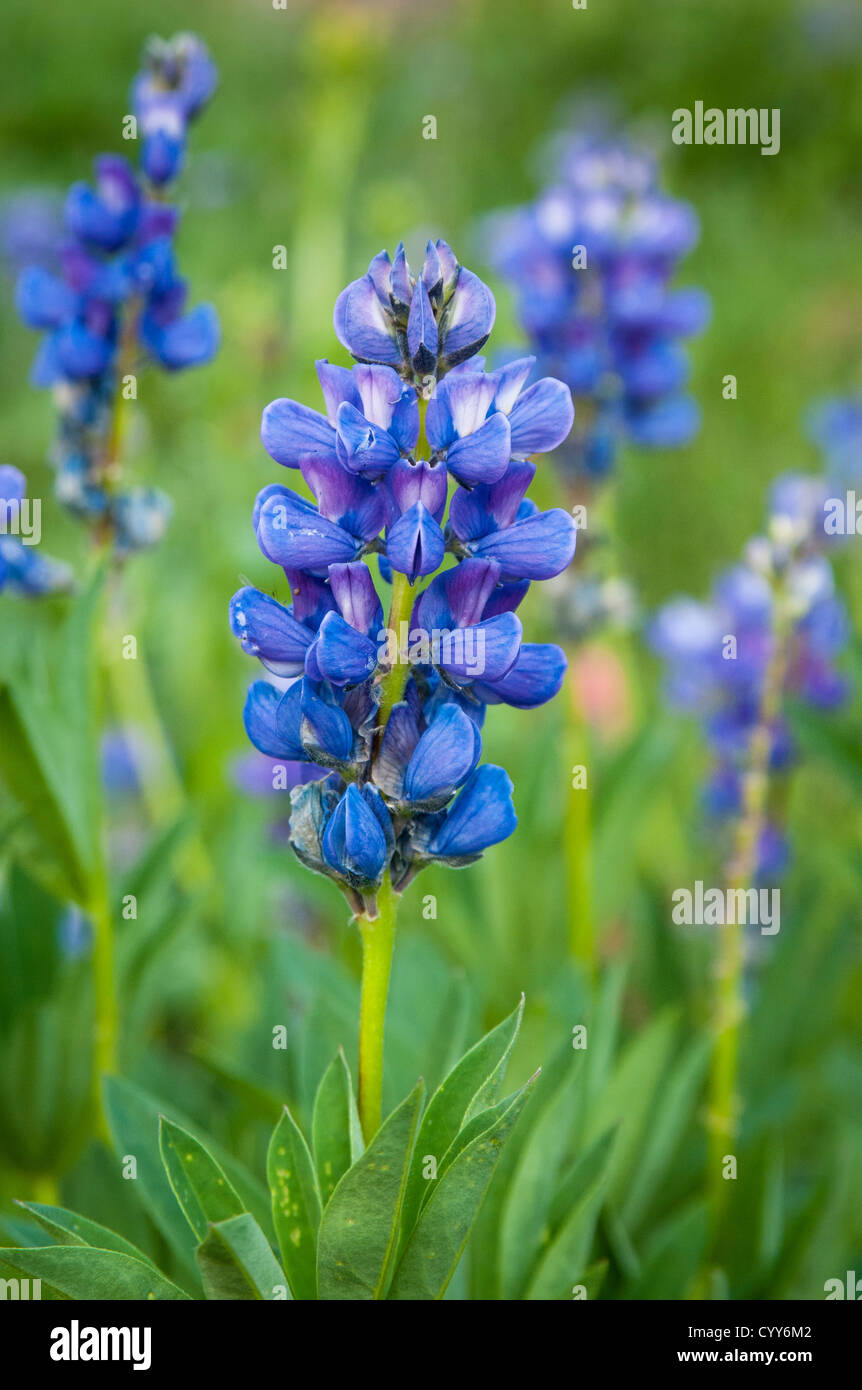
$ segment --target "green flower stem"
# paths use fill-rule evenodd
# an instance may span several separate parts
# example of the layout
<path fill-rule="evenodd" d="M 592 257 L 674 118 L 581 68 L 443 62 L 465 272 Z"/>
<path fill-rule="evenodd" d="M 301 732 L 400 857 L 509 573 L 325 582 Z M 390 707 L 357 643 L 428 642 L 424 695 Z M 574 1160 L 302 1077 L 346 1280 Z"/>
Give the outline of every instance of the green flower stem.
<path fill-rule="evenodd" d="M 398 649 L 398 658 L 381 680 L 381 695 L 378 724 L 381 729 L 385 726 L 393 707 L 403 696 L 410 670 L 408 652 Z M 413 589 L 406 575 L 395 572 L 393 576 L 392 595 L 388 624 L 389 631 L 398 642 L 402 622 L 409 622 L 413 601 Z"/>
<path fill-rule="evenodd" d="M 358 919 L 363 951 L 359 1038 L 359 1114 L 365 1142 L 369 1143 L 380 1126 L 382 1111 L 383 1061 L 385 1016 L 395 937 L 395 923 L 398 899 L 387 873 L 377 896 L 377 917 L 362 914 Z"/>
<path fill-rule="evenodd" d="M 567 883 L 568 931 L 569 952 L 572 960 L 579 965 L 591 982 L 596 982 L 597 961 L 592 880 L 592 817 L 589 785 L 579 788 L 572 786 L 573 767 L 585 766 L 589 778 L 588 727 L 572 673 L 572 662 L 575 653 L 571 649 L 568 653 L 569 665 L 565 704 L 567 797 L 564 824 L 564 840 Z"/>
<path fill-rule="evenodd" d="M 88 907 L 93 933 L 94 1026 L 92 1076 L 93 1108 L 97 1117 L 100 1136 L 108 1140 L 107 1126 L 101 1102 L 101 1077 L 117 1072 L 118 1013 L 114 931 L 110 896 L 105 872 L 101 867 L 97 873 Z"/>
<path fill-rule="evenodd" d="M 714 1037 L 709 1086 L 709 1186 L 712 1196 L 713 1230 L 717 1238 L 727 1202 L 729 1180 L 723 1177 L 724 1155 L 733 1154 L 739 1131 L 740 1104 L 737 1089 L 740 1029 L 745 1013 L 742 991 L 745 957 L 743 924 L 737 923 L 721 926 L 716 961 L 713 1023 Z M 765 676 L 759 719 L 749 742 L 748 763 L 742 785 L 742 808 L 733 855 L 726 877 L 730 890 L 747 890 L 756 876 L 758 848 L 766 816 L 769 785 L 769 763 L 774 723 L 779 714 L 786 667 L 789 616 L 783 611 L 782 593 L 776 591 L 775 649 Z"/>

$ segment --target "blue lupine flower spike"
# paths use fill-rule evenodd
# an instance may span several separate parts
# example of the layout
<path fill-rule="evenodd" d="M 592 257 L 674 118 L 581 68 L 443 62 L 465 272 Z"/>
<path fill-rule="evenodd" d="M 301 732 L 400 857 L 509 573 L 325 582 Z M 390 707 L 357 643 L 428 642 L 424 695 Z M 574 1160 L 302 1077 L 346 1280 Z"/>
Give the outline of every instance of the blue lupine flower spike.
<path fill-rule="evenodd" d="M 494 300 L 489 289 L 440 241 L 429 242 L 420 271 L 412 272 L 402 246 L 374 258 L 367 273 L 338 296 L 335 332 L 357 362 L 352 368 L 318 361 L 324 409 L 282 398 L 263 410 L 261 441 L 274 462 L 300 473 L 314 500 L 278 482 L 261 490 L 252 520 L 261 550 L 289 579 L 291 602 L 246 586 L 231 600 L 230 623 L 245 652 L 259 660 L 266 674 L 249 689 L 244 718 L 249 737 L 261 753 L 295 767 L 315 765 L 313 779 L 294 777 L 290 842 L 302 863 L 336 880 L 360 920 L 375 920 L 381 892 L 402 889 L 431 861 L 465 866 L 516 829 L 512 784 L 504 769 L 481 763 L 481 732 L 486 706 L 501 703 L 528 710 L 554 697 L 564 679 L 565 657 L 557 645 L 525 643 L 517 609 L 532 580 L 557 576 L 574 557 L 576 531 L 572 516 L 558 508 L 541 513 L 526 495 L 535 472 L 534 456 L 564 444 L 575 413 L 567 385 L 547 376 L 527 386 L 532 358 L 489 373 L 476 355 L 493 327 Z M 388 620 L 370 566 L 372 558 L 392 593 Z"/>

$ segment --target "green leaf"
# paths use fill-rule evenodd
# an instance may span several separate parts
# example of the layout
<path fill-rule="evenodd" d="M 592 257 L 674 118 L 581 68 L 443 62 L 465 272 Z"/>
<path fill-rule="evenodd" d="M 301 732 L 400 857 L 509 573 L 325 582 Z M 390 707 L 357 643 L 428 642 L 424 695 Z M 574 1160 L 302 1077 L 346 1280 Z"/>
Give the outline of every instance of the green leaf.
<path fill-rule="evenodd" d="M 60 1244 L 85 1246 L 124 1254 L 148 1264 L 153 1263 L 144 1253 L 117 1233 L 77 1213 L 69 1211 L 61 1207 L 17 1200 L 16 1205 L 31 1214 L 38 1224 Z"/>
<path fill-rule="evenodd" d="M 518 1005 L 507 1018 L 475 1044 L 461 1059 L 434 1093 L 424 1114 L 410 1171 L 404 1205 L 404 1234 L 406 1238 L 415 1223 L 422 1203 L 430 1198 L 435 1181 L 428 1182 L 423 1176 L 423 1162 L 429 1156 L 436 1158 L 439 1173 L 447 1152 L 464 1124 L 475 1114 L 489 1107 L 496 1099 L 503 1081 L 507 1064 L 519 1032 L 524 1004 L 523 995 Z"/>
<path fill-rule="evenodd" d="M 41 1279 L 58 1295 L 71 1300 L 122 1301 L 184 1300 L 188 1296 L 149 1264 L 114 1250 L 93 1249 L 87 1246 L 70 1245 L 0 1250 L 0 1262 L 28 1277 Z"/>
<path fill-rule="evenodd" d="M 500 1227 L 500 1254 L 502 1293 L 503 1299 L 516 1299 L 520 1297 L 531 1265 L 541 1243 L 564 1156 L 570 1151 L 572 1122 L 578 1085 L 582 1079 L 584 1052 L 569 1049 L 569 1073 L 533 1125 L 512 1177 Z"/>
<path fill-rule="evenodd" d="M 207 1236 L 198 1247 L 196 1255 L 206 1298 L 210 1300 L 272 1300 L 279 1296 L 290 1297 L 284 1273 L 277 1261 L 262 1230 L 250 1214 L 245 1213 L 210 1225 Z"/>
<path fill-rule="evenodd" d="M 524 1297 L 527 1301 L 546 1300 L 557 1301 L 571 1297 L 571 1289 L 574 1284 L 586 1282 L 581 1276 L 585 1272 L 597 1217 L 608 1178 L 608 1160 L 615 1135 L 613 1131 L 602 1137 L 573 1165 L 558 1191 L 551 1209 L 549 1224 L 552 1233 L 545 1250 L 538 1261 Z"/>
<path fill-rule="evenodd" d="M 323 1206 L 327 1204 L 341 1178 L 362 1153 L 363 1147 L 360 1124 L 349 1069 L 343 1053 L 340 1048 L 338 1053 L 323 1075 L 316 1094 L 312 1122 L 312 1144 Z"/>
<path fill-rule="evenodd" d="M 160 1116 L 162 1112 L 189 1131 L 196 1127 L 174 1107 L 153 1098 L 140 1088 L 118 1077 L 106 1077 L 103 1082 L 104 1105 L 115 1153 L 122 1162 L 128 1155 L 136 1159 L 136 1179 L 132 1185 L 146 1209 L 185 1268 L 197 1282 L 197 1272 L 194 1260 L 194 1241 L 164 1168 L 159 1142 Z M 270 1197 L 241 1165 L 207 1138 L 206 1147 L 213 1154 L 251 1214 L 268 1227 L 270 1220 Z"/>
<path fill-rule="evenodd" d="M 35 831 L 39 849 L 28 855 L 28 865 L 39 878 L 81 904 L 87 904 L 100 855 L 100 788 L 96 718 L 96 668 L 93 637 L 94 616 L 104 577 L 101 566 L 84 592 L 69 603 L 60 623 L 53 620 L 53 608 L 28 609 L 27 639 L 8 643 L 0 676 L 0 776 L 27 816 L 27 831 Z"/>
<path fill-rule="evenodd" d="M 283 1263 L 295 1298 L 302 1300 L 315 1300 L 317 1295 L 316 1248 L 322 1206 L 314 1165 L 307 1143 L 286 1106 L 271 1138 L 267 1158 L 267 1176 L 272 1198 L 273 1220 Z"/>
<path fill-rule="evenodd" d="M 162 1160 L 174 1194 L 193 1231 L 199 1240 L 205 1239 L 210 1225 L 244 1213 L 245 1209 L 240 1199 L 217 1163 L 202 1145 L 181 1127 L 160 1116 L 159 1141 Z"/>
<path fill-rule="evenodd" d="M 489 1127 L 475 1137 L 458 1155 L 438 1182 L 409 1237 L 394 1276 L 388 1297 L 395 1300 L 438 1300 L 442 1298 L 455 1270 L 504 1146 L 537 1080 L 535 1075 L 511 1100 Z"/>
<path fill-rule="evenodd" d="M 362 1156 L 342 1178 L 322 1216 L 318 1246 L 318 1284 L 320 1300 L 372 1300 L 382 1298 L 398 1233 L 403 1199 L 424 1087 L 421 1080 L 409 1095 L 386 1120 Z"/>

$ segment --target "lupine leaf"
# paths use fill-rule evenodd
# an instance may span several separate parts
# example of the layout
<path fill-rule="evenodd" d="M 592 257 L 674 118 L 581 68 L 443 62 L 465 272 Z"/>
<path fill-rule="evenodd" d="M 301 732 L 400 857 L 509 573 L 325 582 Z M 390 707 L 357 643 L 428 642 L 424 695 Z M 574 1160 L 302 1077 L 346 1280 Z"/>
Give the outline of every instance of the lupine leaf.
<path fill-rule="evenodd" d="M 409 1095 L 386 1120 L 362 1156 L 342 1178 L 322 1216 L 318 1246 L 318 1287 L 321 1300 L 374 1300 L 383 1297 L 390 1264 L 396 1242 L 409 1163 L 413 1148 L 423 1091 L 421 1080 Z"/>
<path fill-rule="evenodd" d="M 272 1198 L 273 1221 L 282 1259 L 295 1299 L 315 1300 L 317 1292 L 316 1258 L 317 1254 L 317 1237 L 321 1216 L 321 1201 L 313 1159 L 303 1136 L 286 1107 L 271 1138 L 267 1158 L 267 1176 Z"/>
<path fill-rule="evenodd" d="M 571 1297 L 571 1285 L 584 1282 L 579 1276 L 586 1268 L 596 1220 L 609 1175 L 608 1160 L 614 1136 L 613 1131 L 603 1136 L 576 1162 L 563 1182 L 551 1210 L 550 1223 L 553 1233 L 545 1250 L 539 1259 L 524 1296 L 526 1300 L 559 1300 Z M 557 1219 L 562 1223 L 553 1231 Z"/>
<path fill-rule="evenodd" d="M 437 1183 L 408 1239 L 394 1276 L 388 1297 L 394 1300 L 438 1300 L 442 1298 L 460 1258 L 503 1147 L 535 1084 L 535 1075 L 511 1100 L 494 1122 L 463 1149 Z"/>
<path fill-rule="evenodd" d="M 162 1160 L 170 1183 L 177 1200 L 193 1231 L 200 1241 L 206 1237 L 209 1225 L 243 1214 L 245 1208 L 220 1167 L 204 1147 L 185 1130 L 160 1116 L 159 1143 Z"/>
<path fill-rule="evenodd" d="M 0 1250 L 0 1262 L 28 1277 L 41 1279 L 60 1296 L 74 1300 L 158 1300 L 185 1300 L 188 1296 L 149 1264 L 117 1251 L 97 1249 L 86 1246 L 70 1245 Z"/>
<path fill-rule="evenodd" d="M 32 871 L 77 902 L 86 904 L 99 852 L 99 787 L 97 753 L 93 619 L 104 576 L 101 567 L 82 594 L 70 602 L 62 621 L 51 629 L 47 610 L 36 615 L 28 608 L 26 641 L 4 643 L 6 659 L 0 672 L 0 776 L 27 815 L 27 825 L 37 832 L 41 852 L 27 857 Z"/>
<path fill-rule="evenodd" d="M 18 1201 L 17 1205 L 29 1213 L 39 1225 L 61 1245 L 77 1245 L 122 1253 L 148 1264 L 152 1263 L 148 1256 L 117 1233 L 79 1214 L 60 1207 L 22 1201 Z"/>
<path fill-rule="evenodd" d="M 246 1213 L 210 1225 L 206 1237 L 197 1248 L 196 1257 L 206 1298 L 210 1300 L 272 1300 L 283 1293 L 285 1297 L 290 1297 L 285 1275 L 277 1261 L 262 1230 L 250 1214 Z"/>
<path fill-rule="evenodd" d="M 135 1157 L 137 1170 L 135 1187 L 145 1207 L 180 1260 L 196 1280 L 197 1274 L 194 1259 L 194 1239 L 165 1172 L 159 1144 L 159 1118 L 163 1109 L 186 1129 L 191 1125 L 173 1107 L 159 1102 L 138 1087 L 120 1078 L 107 1076 L 103 1083 L 104 1104 L 115 1152 L 122 1161 L 127 1156 Z M 269 1225 L 270 1213 L 268 1196 L 240 1164 L 221 1152 L 219 1147 L 208 1140 L 207 1144 L 252 1215 Z"/>
<path fill-rule="evenodd" d="M 404 1231 L 405 1239 L 414 1224 L 422 1203 L 429 1198 L 435 1183 L 423 1178 L 423 1164 L 428 1157 L 434 1157 L 439 1171 L 446 1154 L 462 1127 L 472 1114 L 488 1108 L 496 1099 L 503 1081 L 508 1060 L 518 1035 L 524 1004 L 523 995 L 517 1008 L 501 1023 L 481 1039 L 465 1054 L 440 1085 L 430 1100 L 422 1120 L 409 1176 L 404 1206 Z"/>
<path fill-rule="evenodd" d="M 569 1049 L 569 1074 L 533 1125 L 512 1177 L 500 1228 L 500 1273 L 503 1298 L 518 1298 L 543 1235 L 563 1159 L 570 1147 L 572 1122 L 578 1085 L 582 1078 L 584 1052 Z"/>
<path fill-rule="evenodd" d="M 343 1053 L 340 1049 L 322 1077 L 315 1099 L 312 1122 L 312 1144 L 323 1206 L 325 1206 L 343 1175 L 360 1156 L 363 1148 L 359 1119 L 349 1069 Z"/>

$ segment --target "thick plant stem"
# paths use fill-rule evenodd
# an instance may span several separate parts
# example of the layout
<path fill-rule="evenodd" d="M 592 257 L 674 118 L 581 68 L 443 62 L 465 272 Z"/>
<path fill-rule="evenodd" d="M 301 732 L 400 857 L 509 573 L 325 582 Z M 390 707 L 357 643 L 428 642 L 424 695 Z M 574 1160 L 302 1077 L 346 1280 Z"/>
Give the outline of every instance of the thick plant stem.
<path fill-rule="evenodd" d="M 380 888 L 377 899 L 377 916 L 373 919 L 365 915 L 358 917 L 363 953 L 359 1036 L 359 1113 L 364 1138 L 367 1145 L 378 1130 L 381 1121 L 385 1016 L 395 937 L 395 922 L 398 898 L 387 874 Z"/>
<path fill-rule="evenodd" d="M 116 981 L 115 945 L 110 897 L 104 871 L 99 871 L 89 904 L 89 912 L 93 933 L 94 1028 L 92 1078 L 93 1103 L 101 1137 L 107 1138 L 107 1128 L 101 1102 L 101 1077 L 117 1072 L 118 1011 Z"/>
<path fill-rule="evenodd" d="M 744 1019 L 743 980 L 745 960 L 744 925 L 738 921 L 721 926 L 715 969 L 715 988 L 713 1017 L 714 1037 L 709 1086 L 709 1111 L 708 1178 L 712 1201 L 713 1236 L 717 1240 L 729 1196 L 729 1179 L 723 1175 L 726 1157 L 734 1157 L 739 1130 L 740 1104 L 737 1092 L 741 1025 Z M 779 714 L 787 660 L 787 618 L 781 611 L 781 595 L 776 593 L 775 649 L 765 676 L 759 718 L 750 738 L 747 769 L 743 778 L 742 803 L 733 856 L 726 877 L 728 889 L 737 893 L 746 891 L 756 878 L 759 845 L 766 817 L 769 782 L 769 767 L 774 724 Z"/>
<path fill-rule="evenodd" d="M 568 940 L 571 959 L 580 967 L 591 982 L 595 981 L 597 969 L 592 883 L 592 822 L 587 751 L 588 747 L 588 729 L 573 675 L 571 665 L 574 653 L 569 651 L 569 666 L 565 706 L 568 786 L 564 830 L 565 857 L 567 877 Z M 587 781 L 582 785 L 575 785 L 583 779 L 575 769 L 582 769 Z"/>

